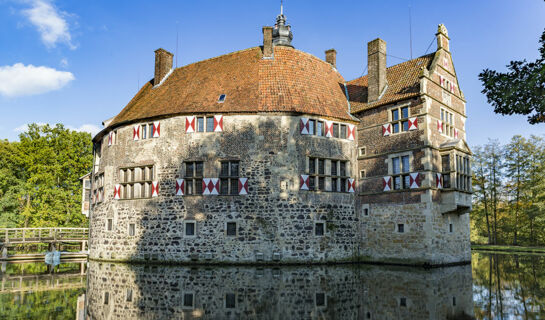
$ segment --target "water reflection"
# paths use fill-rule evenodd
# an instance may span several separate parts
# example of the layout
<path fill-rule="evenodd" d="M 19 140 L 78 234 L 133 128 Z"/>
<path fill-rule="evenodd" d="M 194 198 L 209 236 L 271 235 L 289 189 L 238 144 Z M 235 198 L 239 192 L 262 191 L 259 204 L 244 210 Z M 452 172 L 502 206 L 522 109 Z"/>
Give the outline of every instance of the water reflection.
<path fill-rule="evenodd" d="M 545 319 L 545 260 L 544 256 L 529 255 L 495 254 L 476 253 L 472 254 L 472 267 L 473 271 L 475 315 L 477 319 Z"/>
<path fill-rule="evenodd" d="M 87 316 L 94 319 L 322 319 L 471 319 L 473 312 L 471 266 L 465 266 L 427 270 L 410 268 L 378 266 L 318 266 L 267 268 L 243 267 L 176 267 L 112 264 L 91 261 L 89 265 L 87 296 Z"/>

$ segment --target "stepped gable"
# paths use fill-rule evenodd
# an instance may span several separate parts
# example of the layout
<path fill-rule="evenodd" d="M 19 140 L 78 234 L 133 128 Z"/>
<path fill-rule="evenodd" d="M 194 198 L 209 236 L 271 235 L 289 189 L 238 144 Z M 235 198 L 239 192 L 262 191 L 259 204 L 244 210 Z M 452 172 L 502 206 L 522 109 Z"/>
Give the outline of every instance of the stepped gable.
<path fill-rule="evenodd" d="M 154 80 L 147 82 L 122 111 L 109 123 L 110 127 L 139 120 L 181 114 L 216 113 L 248 113 L 279 112 L 307 114 L 344 120 L 353 120 L 348 111 L 348 105 L 344 91 L 344 79 L 330 64 L 302 51 L 287 46 L 276 46 L 273 59 L 263 59 L 261 47 L 250 48 L 195 63 L 175 69 L 160 85 L 154 87 Z M 218 104 L 218 99 L 221 94 L 227 95 L 224 102 Z"/>
<path fill-rule="evenodd" d="M 355 113 L 409 98 L 418 96 L 420 92 L 420 86 L 419 77 L 423 68 L 429 68 L 436 53 L 432 53 L 387 68 L 387 74 L 386 74 L 388 86 L 383 96 L 377 101 L 368 104 L 368 79 L 367 75 L 361 77 L 350 81 L 347 84 L 348 93 L 350 100 L 352 114 Z"/>

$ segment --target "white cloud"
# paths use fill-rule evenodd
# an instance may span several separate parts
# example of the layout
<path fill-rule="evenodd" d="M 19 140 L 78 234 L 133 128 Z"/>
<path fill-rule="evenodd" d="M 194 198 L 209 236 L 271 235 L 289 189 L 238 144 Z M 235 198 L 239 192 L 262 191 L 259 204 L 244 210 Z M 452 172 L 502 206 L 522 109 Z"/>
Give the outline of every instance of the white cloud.
<path fill-rule="evenodd" d="M 12 66 L 0 66 L 0 95 L 12 97 L 38 94 L 60 89 L 75 79 L 74 75 L 70 72 L 64 71 L 59 71 L 55 69 L 43 66 L 24 65 L 21 63 L 17 63 Z"/>
<path fill-rule="evenodd" d="M 76 47 L 72 42 L 72 38 L 69 29 L 68 22 L 64 19 L 68 14 L 64 12 L 59 12 L 49 0 L 31 0 L 31 8 L 21 11 L 37 29 L 41 36 L 42 42 L 48 47 L 55 47 L 57 43 L 65 43 L 70 49 L 75 49 Z"/>
<path fill-rule="evenodd" d="M 102 128 L 96 125 L 92 124 L 84 124 L 79 127 L 76 127 L 69 125 L 64 126 L 68 129 L 80 132 L 87 132 L 94 136 L 100 131 L 102 130 Z M 26 132 L 28 129 L 28 124 L 24 124 L 17 127 L 12 131 L 19 132 Z M 46 123 L 44 123 L 38 122 L 37 125 L 42 126 L 46 125 Z M 54 124 L 49 126 L 54 127 Z"/>

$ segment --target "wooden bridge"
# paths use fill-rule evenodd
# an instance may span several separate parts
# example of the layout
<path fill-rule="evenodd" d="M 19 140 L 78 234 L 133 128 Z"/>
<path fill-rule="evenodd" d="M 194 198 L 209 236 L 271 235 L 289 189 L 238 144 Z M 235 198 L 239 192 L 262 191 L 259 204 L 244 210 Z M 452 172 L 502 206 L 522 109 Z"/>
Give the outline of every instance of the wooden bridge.
<path fill-rule="evenodd" d="M 25 256 L 25 255 L 8 256 L 8 249 L 23 245 L 32 244 L 47 244 L 50 251 L 51 250 L 60 248 L 60 244 L 79 244 L 81 253 L 86 251 L 88 239 L 88 228 L 0 228 L 0 241 L 1 255 L 0 260 L 10 260 Z M 28 256 L 37 256 L 35 254 Z"/>

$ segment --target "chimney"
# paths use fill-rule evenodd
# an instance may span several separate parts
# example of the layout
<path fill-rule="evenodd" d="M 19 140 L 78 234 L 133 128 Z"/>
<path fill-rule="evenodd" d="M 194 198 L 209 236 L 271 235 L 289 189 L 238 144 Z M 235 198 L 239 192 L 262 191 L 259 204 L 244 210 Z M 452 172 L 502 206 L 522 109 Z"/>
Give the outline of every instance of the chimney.
<path fill-rule="evenodd" d="M 436 34 L 437 42 L 437 50 L 442 49 L 446 50 L 448 53 L 449 49 L 449 42 L 450 38 L 448 36 L 448 31 L 444 24 L 440 24 L 439 26 L 438 24 L 438 30 Z"/>
<path fill-rule="evenodd" d="M 378 100 L 387 85 L 386 70 L 386 42 L 379 38 L 378 38 L 368 43 L 368 103 L 373 102 Z"/>
<path fill-rule="evenodd" d="M 330 49 L 325 51 L 326 58 L 326 62 L 327 62 L 333 66 L 335 69 L 336 67 L 336 53 L 337 53 L 335 49 Z"/>
<path fill-rule="evenodd" d="M 155 68 L 154 81 L 154 85 L 158 85 L 171 70 L 173 65 L 173 54 L 161 48 L 155 50 Z"/>
<path fill-rule="evenodd" d="M 273 31 L 273 27 L 267 26 L 266 26 L 262 28 L 263 34 L 263 57 L 266 58 L 272 58 L 273 56 L 272 35 Z"/>

